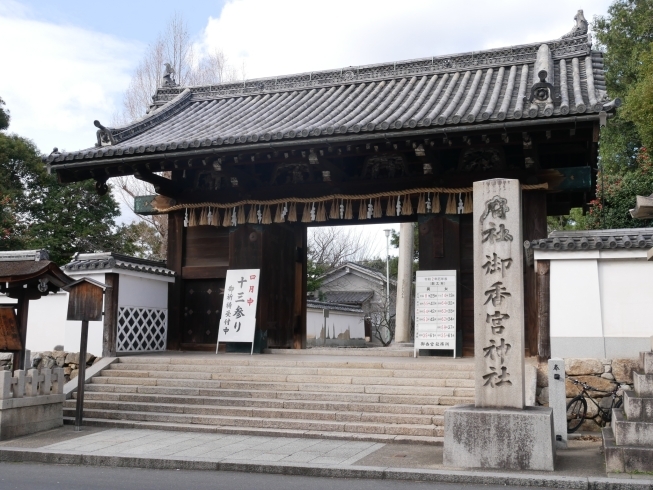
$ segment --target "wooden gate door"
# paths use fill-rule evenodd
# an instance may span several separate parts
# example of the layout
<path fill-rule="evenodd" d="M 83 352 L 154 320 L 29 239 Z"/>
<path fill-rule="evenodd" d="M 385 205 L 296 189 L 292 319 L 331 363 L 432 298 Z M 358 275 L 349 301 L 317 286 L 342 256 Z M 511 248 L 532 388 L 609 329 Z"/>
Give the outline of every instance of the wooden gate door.
<path fill-rule="evenodd" d="M 215 349 L 217 341 L 219 322 L 221 314 L 225 283 L 225 279 L 215 279 L 201 280 L 184 280 L 184 303 L 182 334 L 182 348 L 203 349 Z"/>

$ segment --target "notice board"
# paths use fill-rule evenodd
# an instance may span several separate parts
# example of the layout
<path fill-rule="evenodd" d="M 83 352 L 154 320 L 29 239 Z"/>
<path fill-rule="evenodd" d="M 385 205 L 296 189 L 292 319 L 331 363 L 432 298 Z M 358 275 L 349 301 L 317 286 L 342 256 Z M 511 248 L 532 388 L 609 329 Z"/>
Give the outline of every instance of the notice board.
<path fill-rule="evenodd" d="M 227 271 L 224 292 L 224 296 L 218 334 L 218 343 L 223 342 L 251 342 L 253 350 L 256 320 L 256 312 L 259 287 L 260 269 L 238 269 Z"/>
<path fill-rule="evenodd" d="M 456 357 L 457 290 L 456 285 L 457 278 L 455 270 L 441 270 L 437 271 L 416 271 L 415 313 L 415 325 L 414 354 L 416 357 L 418 349 L 431 350 L 453 350 L 454 357 Z"/>

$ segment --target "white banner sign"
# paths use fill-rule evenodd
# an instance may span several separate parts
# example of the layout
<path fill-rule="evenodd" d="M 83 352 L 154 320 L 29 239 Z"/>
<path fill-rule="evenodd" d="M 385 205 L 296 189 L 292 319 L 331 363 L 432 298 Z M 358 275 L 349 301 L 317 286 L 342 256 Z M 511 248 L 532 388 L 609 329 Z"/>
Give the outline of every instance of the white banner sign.
<path fill-rule="evenodd" d="M 415 354 L 418 349 L 443 349 L 454 350 L 455 358 L 456 340 L 456 270 L 445 270 L 441 271 L 416 271 L 415 321 L 415 335 L 414 344 Z"/>
<path fill-rule="evenodd" d="M 258 298 L 260 269 L 246 269 L 242 270 L 227 270 L 222 310 L 218 336 L 218 342 L 253 342 L 256 322 L 257 296 Z"/>

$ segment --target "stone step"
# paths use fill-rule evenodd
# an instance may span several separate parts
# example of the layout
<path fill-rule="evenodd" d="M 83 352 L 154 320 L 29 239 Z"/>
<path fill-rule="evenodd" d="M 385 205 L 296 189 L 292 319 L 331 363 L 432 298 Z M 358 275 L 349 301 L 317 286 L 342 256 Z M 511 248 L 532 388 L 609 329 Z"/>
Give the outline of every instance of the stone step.
<path fill-rule="evenodd" d="M 608 474 L 623 474 L 627 473 L 634 474 L 648 474 L 653 473 L 653 447 L 625 446 L 616 446 L 615 439 L 612 428 L 603 428 L 603 446 L 606 464 L 606 470 Z"/>
<path fill-rule="evenodd" d="M 630 420 L 626 419 L 623 409 L 613 409 L 613 412 L 611 425 L 613 430 L 616 443 L 619 446 L 653 446 L 653 422 L 647 422 L 635 420 Z"/>
<path fill-rule="evenodd" d="M 138 421 L 161 422 L 179 424 L 193 424 L 272 429 L 295 430 L 313 430 L 329 432 L 342 432 L 365 433 L 393 435 L 406 435 L 436 437 L 443 437 L 443 426 L 410 424 L 387 424 L 371 422 L 339 421 L 304 419 L 287 419 L 214 415 L 202 415 L 156 412 L 146 412 L 122 410 L 111 410 L 84 408 L 84 417 L 99 419 L 107 419 L 131 421 Z M 75 413 L 75 408 L 64 407 L 64 416 L 73 417 Z"/>
<path fill-rule="evenodd" d="M 427 378 L 358 376 L 312 375 L 296 375 L 261 373 L 254 374 L 232 373 L 216 373 L 173 371 L 152 371 L 107 369 L 101 372 L 101 376 L 108 377 L 121 377 L 169 379 L 191 379 L 237 381 L 264 382 L 290 382 L 336 384 L 371 385 L 423 386 L 436 387 L 474 387 L 474 379 Z"/>
<path fill-rule="evenodd" d="M 414 359 L 410 361 L 360 361 L 288 360 L 266 359 L 265 356 L 248 359 L 242 357 L 232 357 L 222 358 L 181 356 L 177 357 L 141 356 L 123 356 L 118 359 L 118 364 L 155 365 L 159 366 L 166 365 L 199 365 L 207 369 L 211 366 L 242 367 L 248 366 L 259 367 L 280 367 L 354 369 L 380 369 L 426 371 L 461 371 L 474 372 L 474 363 L 467 359 L 463 360 L 447 361 L 424 359 Z"/>
<path fill-rule="evenodd" d="M 381 413 L 374 413 L 354 411 L 316 410 L 235 406 L 220 406 L 180 404 L 128 402 L 85 399 L 84 405 L 86 409 L 105 410 L 110 411 L 151 412 L 191 415 L 213 415 L 235 417 L 248 417 L 274 419 L 298 419 L 322 421 L 355 422 L 364 422 L 384 424 L 424 425 L 442 426 L 445 418 L 441 415 L 420 415 Z M 76 402 L 71 400 L 64 403 L 64 408 L 74 410 Z"/>
<path fill-rule="evenodd" d="M 625 415 L 628 420 L 640 420 L 642 419 L 653 420 L 653 398 L 646 398 L 638 397 L 635 391 L 628 390 L 624 392 L 624 402 L 623 406 Z"/>
<path fill-rule="evenodd" d="M 299 382 L 260 382 L 229 380 L 209 380 L 181 378 L 170 379 L 166 378 L 150 378 L 97 376 L 91 379 L 93 384 L 118 384 L 145 386 L 162 386 L 192 388 L 256 390 L 271 391 L 311 391 L 341 393 L 357 393 L 403 395 L 448 396 L 460 396 L 465 397 L 474 395 L 474 389 L 470 387 L 441 387 L 390 385 L 340 384 L 332 384 Z"/>
<path fill-rule="evenodd" d="M 421 405 L 444 405 L 449 406 L 459 404 L 466 404 L 475 402 L 473 396 L 435 396 L 351 393 L 335 393 L 316 391 L 233 390 L 234 389 L 187 388 L 176 386 L 147 386 L 120 384 L 119 385 L 93 382 L 86 386 L 86 391 L 118 393 L 159 394 L 174 395 L 199 396 L 213 397 L 217 396 L 247 398 L 273 398 L 289 400 L 322 401 L 380 403 Z"/>
<path fill-rule="evenodd" d="M 340 411 L 393 414 L 412 415 L 443 415 L 447 406 L 433 405 L 413 405 L 405 404 L 323 401 L 287 400 L 280 399 L 221 397 L 146 394 L 132 393 L 112 393 L 87 391 L 85 395 L 85 404 L 87 400 L 133 402 L 148 403 L 153 405 L 162 404 L 178 404 L 233 407 L 231 406 L 266 408 L 329 411 Z M 77 398 L 75 393 L 72 398 Z"/>
<path fill-rule="evenodd" d="M 471 379 L 474 371 L 468 370 L 448 370 L 444 367 L 438 366 L 438 370 L 428 370 L 420 371 L 409 369 L 381 369 L 345 368 L 317 367 L 290 367 L 268 366 L 231 366 L 223 365 L 215 366 L 211 365 L 173 364 L 159 364 L 155 365 L 143 364 L 129 364 L 117 362 L 110 365 L 107 371 L 115 372 L 122 371 L 175 372 L 223 374 L 262 375 L 309 375 L 332 376 L 369 377 L 449 379 Z"/>
<path fill-rule="evenodd" d="M 247 427 L 235 427 L 195 424 L 186 424 L 140 421 L 114 420 L 90 418 L 84 418 L 84 426 L 112 427 L 117 428 L 137 428 L 157 430 L 197 432 L 276 437 L 290 437 L 313 438 L 337 440 L 351 440 L 386 443 L 424 444 L 438 446 L 443 445 L 443 437 L 375 434 L 346 432 L 331 432 L 308 430 L 288 430 L 266 429 Z M 74 424 L 74 417 L 65 416 L 64 423 L 70 425 Z"/>
<path fill-rule="evenodd" d="M 413 349 L 408 348 L 398 349 L 379 347 L 365 348 L 322 348 L 300 349 L 264 349 L 264 353 L 291 356 L 313 355 L 318 354 L 324 356 L 347 356 L 380 357 L 413 357 Z"/>
<path fill-rule="evenodd" d="M 641 374 L 633 371 L 633 385 L 635 393 L 640 397 L 653 397 L 653 374 Z"/>

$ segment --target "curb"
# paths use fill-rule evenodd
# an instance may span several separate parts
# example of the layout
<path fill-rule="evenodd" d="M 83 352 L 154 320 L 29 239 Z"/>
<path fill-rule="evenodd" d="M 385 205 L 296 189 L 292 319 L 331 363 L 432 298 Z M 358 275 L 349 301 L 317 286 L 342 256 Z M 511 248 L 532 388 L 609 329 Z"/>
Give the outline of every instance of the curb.
<path fill-rule="evenodd" d="M 0 448 L 0 462 L 57 464 L 152 469 L 170 469 L 228 471 L 275 474 L 293 476 L 306 476 L 338 478 L 380 479 L 440 483 L 445 483 L 498 485 L 528 487 L 600 490 L 650 490 L 653 486 L 653 480 L 553 476 L 534 474 L 484 472 L 452 470 L 427 470 L 361 466 L 359 467 L 313 466 L 302 464 L 256 463 L 203 461 L 196 459 L 89 455 L 70 452 L 46 452 L 36 449 L 8 449 Z"/>

